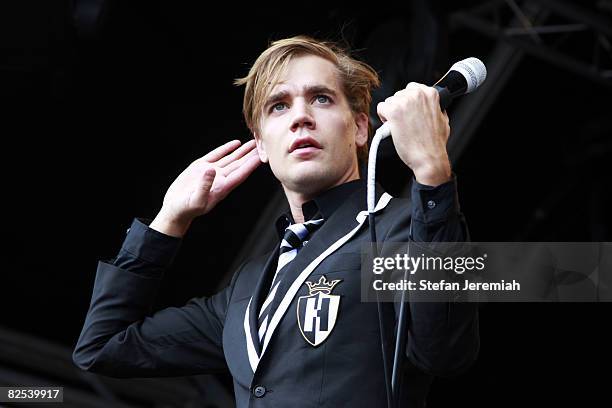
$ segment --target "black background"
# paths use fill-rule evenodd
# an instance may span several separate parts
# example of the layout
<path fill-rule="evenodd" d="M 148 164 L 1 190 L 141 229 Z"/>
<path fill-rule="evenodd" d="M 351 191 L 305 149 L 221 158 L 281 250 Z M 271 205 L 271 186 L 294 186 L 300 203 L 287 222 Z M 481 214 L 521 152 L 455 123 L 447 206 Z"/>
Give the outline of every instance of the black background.
<path fill-rule="evenodd" d="M 211 4 L 162 1 L 112 2 L 101 29 L 90 36 L 76 30 L 68 1 L 61 2 L 21 3 L 1 12 L 0 37 L 1 53 L 3 213 L 4 258 L 0 286 L 0 324 L 71 347 L 75 344 L 88 306 L 97 260 L 115 255 L 134 216 L 153 218 L 171 181 L 192 161 L 229 139 L 251 139 L 241 115 L 242 89 L 232 86 L 232 79 L 245 75 L 249 66 L 270 40 L 303 33 L 336 39 L 343 33 L 359 49 L 376 26 L 407 11 L 399 6 L 379 11 L 367 6 L 347 8 L 303 4 L 290 7 L 283 3 L 260 5 Z M 475 241 L 611 241 L 611 225 L 609 216 L 610 104 L 611 89 L 532 57 L 525 57 L 499 96 L 456 166 L 461 203 Z M 474 367 L 462 377 L 436 380 L 430 398 L 430 406 L 503 406 L 535 404 L 601 405 L 608 396 L 611 357 L 610 304 L 486 304 L 481 309 L 481 355 Z M 278 186 L 268 168 L 261 167 L 217 208 L 192 226 L 174 268 L 166 277 L 157 306 L 180 305 L 191 297 L 212 294 L 267 202 Z M 448 37 L 445 66 L 458 59 L 473 55 L 485 58 L 495 42 L 461 28 Z M 441 15 L 478 2 L 460 1 L 440 11 Z M 569 48 L 578 54 L 589 44 L 587 39 Z"/>

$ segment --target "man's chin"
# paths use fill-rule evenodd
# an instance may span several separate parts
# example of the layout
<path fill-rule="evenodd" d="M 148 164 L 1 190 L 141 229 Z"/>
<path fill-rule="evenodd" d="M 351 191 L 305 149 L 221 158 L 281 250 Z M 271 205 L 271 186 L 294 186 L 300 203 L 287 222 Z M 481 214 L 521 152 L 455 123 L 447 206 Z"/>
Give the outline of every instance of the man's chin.
<path fill-rule="evenodd" d="M 334 184 L 334 178 L 333 173 L 328 170 L 330 169 L 324 169 L 320 165 L 316 166 L 298 166 L 294 171 L 282 184 L 291 190 L 305 194 L 315 194 L 327 189 Z"/>

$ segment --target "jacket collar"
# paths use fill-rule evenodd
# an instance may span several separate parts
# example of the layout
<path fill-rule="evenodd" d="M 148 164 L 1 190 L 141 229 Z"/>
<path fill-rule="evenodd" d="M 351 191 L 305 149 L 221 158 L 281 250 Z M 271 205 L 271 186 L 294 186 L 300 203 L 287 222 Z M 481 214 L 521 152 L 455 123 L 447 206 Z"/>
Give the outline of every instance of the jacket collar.
<path fill-rule="evenodd" d="M 365 191 L 365 180 L 358 179 L 334 187 L 321 193 L 315 198 L 303 204 L 302 209 L 305 221 L 313 219 L 317 217 L 321 217 L 325 220 L 329 219 L 336 210 L 354 193 L 362 189 Z M 282 239 L 285 229 L 294 222 L 292 215 L 288 212 L 279 216 L 275 225 L 278 236 Z"/>

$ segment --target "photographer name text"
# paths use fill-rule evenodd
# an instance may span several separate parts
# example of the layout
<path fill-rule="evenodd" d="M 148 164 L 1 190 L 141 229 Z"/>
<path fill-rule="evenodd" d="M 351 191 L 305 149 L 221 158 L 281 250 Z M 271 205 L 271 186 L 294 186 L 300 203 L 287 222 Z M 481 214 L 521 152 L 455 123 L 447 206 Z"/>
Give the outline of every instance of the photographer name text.
<path fill-rule="evenodd" d="M 520 283 L 515 280 L 508 282 L 504 280 L 493 282 L 473 282 L 466 279 L 462 282 L 453 281 L 453 282 L 443 280 L 437 281 L 432 281 L 424 279 L 419 280 L 418 282 L 403 279 L 397 282 L 386 282 L 382 280 L 373 280 L 373 286 L 374 290 L 379 291 L 520 291 Z"/>

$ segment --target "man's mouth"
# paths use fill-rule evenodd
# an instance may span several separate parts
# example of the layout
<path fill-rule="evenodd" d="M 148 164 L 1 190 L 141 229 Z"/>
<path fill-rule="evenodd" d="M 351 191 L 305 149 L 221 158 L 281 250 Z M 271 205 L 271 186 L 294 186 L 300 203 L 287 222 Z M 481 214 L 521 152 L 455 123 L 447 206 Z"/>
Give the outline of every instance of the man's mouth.
<path fill-rule="evenodd" d="M 289 153 L 293 153 L 295 151 L 317 150 L 322 148 L 320 144 L 313 138 L 309 136 L 302 136 L 295 139 L 291 145 L 289 149 Z"/>

